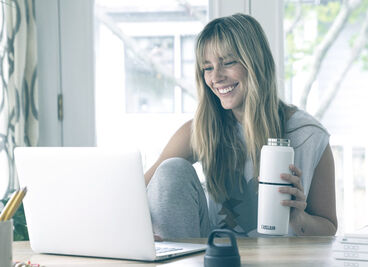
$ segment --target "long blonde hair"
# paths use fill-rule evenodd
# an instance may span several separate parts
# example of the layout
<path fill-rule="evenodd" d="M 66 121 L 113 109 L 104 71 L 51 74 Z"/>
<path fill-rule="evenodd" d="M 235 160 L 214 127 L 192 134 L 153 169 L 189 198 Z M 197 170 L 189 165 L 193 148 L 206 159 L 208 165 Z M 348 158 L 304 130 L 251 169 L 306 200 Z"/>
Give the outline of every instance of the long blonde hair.
<path fill-rule="evenodd" d="M 193 123 L 191 143 L 195 158 L 201 161 L 206 178 L 208 191 L 217 202 L 223 201 L 229 197 L 225 184 L 229 181 L 231 185 L 237 181 L 241 187 L 246 158 L 250 157 L 253 163 L 254 177 L 258 177 L 259 167 L 259 155 L 261 147 L 267 143 L 267 139 L 273 137 L 282 137 L 284 129 L 284 116 L 286 105 L 278 98 L 275 65 L 265 34 L 258 22 L 250 16 L 242 14 L 235 14 L 231 16 L 216 19 L 207 24 L 197 38 L 196 45 L 196 80 L 199 102 Z M 239 124 L 231 110 L 224 110 L 218 98 L 205 83 L 203 67 L 205 60 L 205 53 L 208 48 L 220 58 L 230 54 L 246 69 L 247 74 L 243 82 L 247 88 L 244 92 L 244 112 L 243 121 Z M 239 125 L 243 128 L 244 138 L 240 136 Z"/>

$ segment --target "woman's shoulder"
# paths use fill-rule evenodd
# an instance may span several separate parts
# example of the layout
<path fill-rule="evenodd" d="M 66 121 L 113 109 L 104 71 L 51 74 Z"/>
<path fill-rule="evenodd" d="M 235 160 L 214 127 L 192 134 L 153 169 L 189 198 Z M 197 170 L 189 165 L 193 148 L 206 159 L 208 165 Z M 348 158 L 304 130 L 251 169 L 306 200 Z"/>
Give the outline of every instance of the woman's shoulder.
<path fill-rule="evenodd" d="M 316 128 L 328 133 L 327 129 L 314 117 L 304 110 L 296 109 L 289 118 L 286 123 L 286 132 L 292 132 L 304 127 L 309 127 L 309 129 L 313 129 Z"/>
<path fill-rule="evenodd" d="M 298 109 L 289 117 L 286 123 L 286 127 L 285 131 L 286 137 L 291 140 L 291 144 L 294 148 L 299 147 L 304 144 L 309 140 L 309 142 L 317 142 L 321 139 L 329 139 L 329 134 L 326 128 L 315 118 L 311 115 L 305 111 Z"/>

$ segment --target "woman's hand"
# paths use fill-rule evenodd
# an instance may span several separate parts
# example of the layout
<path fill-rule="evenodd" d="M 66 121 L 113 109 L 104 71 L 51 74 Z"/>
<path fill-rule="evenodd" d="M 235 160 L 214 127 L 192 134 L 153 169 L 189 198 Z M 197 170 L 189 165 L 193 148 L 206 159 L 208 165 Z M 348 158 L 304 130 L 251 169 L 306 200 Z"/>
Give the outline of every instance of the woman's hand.
<path fill-rule="evenodd" d="M 292 224 L 296 223 L 303 214 L 305 210 L 307 205 L 306 198 L 303 187 L 301 183 L 301 179 L 300 178 L 302 174 L 301 170 L 294 166 L 295 165 L 290 165 L 289 168 L 292 174 L 281 174 L 281 178 L 285 181 L 294 185 L 292 186 L 279 187 L 279 192 L 292 195 L 291 200 L 284 200 L 281 204 L 285 206 L 290 206 L 290 223 Z"/>
<path fill-rule="evenodd" d="M 154 234 L 154 239 L 156 242 L 160 242 L 164 240 L 158 235 Z"/>

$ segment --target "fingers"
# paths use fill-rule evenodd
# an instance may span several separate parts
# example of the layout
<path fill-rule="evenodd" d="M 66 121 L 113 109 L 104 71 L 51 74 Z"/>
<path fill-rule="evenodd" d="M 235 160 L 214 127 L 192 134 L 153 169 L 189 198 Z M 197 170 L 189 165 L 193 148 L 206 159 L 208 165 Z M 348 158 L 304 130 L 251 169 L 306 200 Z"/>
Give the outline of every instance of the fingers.
<path fill-rule="evenodd" d="M 280 178 L 281 177 L 284 180 L 292 184 L 293 184 L 294 187 L 299 189 L 300 191 L 304 191 L 303 186 L 302 186 L 300 178 L 296 176 L 294 176 L 290 174 L 281 174 Z"/>
<path fill-rule="evenodd" d="M 288 200 L 283 200 L 281 204 L 284 206 L 288 206 L 293 208 L 300 209 L 302 211 L 304 211 L 307 205 L 308 204 L 304 201 Z"/>
<path fill-rule="evenodd" d="M 291 165 L 290 163 L 289 168 L 293 175 L 300 177 L 301 177 L 302 173 L 302 171 L 294 165 L 292 163 Z"/>
<path fill-rule="evenodd" d="M 290 165 L 289 167 L 292 173 L 293 174 L 286 174 L 284 173 L 280 175 L 281 179 L 282 179 L 293 184 L 293 185 L 301 191 L 304 191 L 303 187 L 301 183 L 301 179 L 300 178 L 302 174 L 301 170 L 294 166 L 295 165 Z"/>
<path fill-rule="evenodd" d="M 291 187 L 290 186 L 286 187 L 280 187 L 279 190 L 280 193 L 289 194 L 293 196 L 291 200 L 284 200 L 280 203 L 284 206 L 288 206 L 294 208 L 301 209 L 299 210 L 304 211 L 307 206 L 306 197 L 302 191 L 295 187 Z"/>
<path fill-rule="evenodd" d="M 158 235 L 154 234 L 154 240 L 160 242 L 164 240 Z"/>
<path fill-rule="evenodd" d="M 298 201 L 306 201 L 306 197 L 303 192 L 299 189 L 295 187 L 288 186 L 286 187 L 281 187 L 279 188 L 279 192 L 285 194 L 289 194 L 295 197 L 293 198 Z"/>
<path fill-rule="evenodd" d="M 302 185 L 300 177 L 301 177 L 302 173 L 302 171 L 298 168 L 293 165 L 290 165 L 289 168 L 292 174 L 281 174 L 280 177 L 284 180 L 294 185 L 292 186 L 294 187 L 288 186 L 279 188 L 279 192 L 285 194 L 289 194 L 293 197 L 292 198 L 291 200 L 284 200 L 282 201 L 282 205 L 302 210 L 306 210 L 305 209 L 307 205 L 306 201 L 306 197 L 304 193 L 304 189 Z"/>

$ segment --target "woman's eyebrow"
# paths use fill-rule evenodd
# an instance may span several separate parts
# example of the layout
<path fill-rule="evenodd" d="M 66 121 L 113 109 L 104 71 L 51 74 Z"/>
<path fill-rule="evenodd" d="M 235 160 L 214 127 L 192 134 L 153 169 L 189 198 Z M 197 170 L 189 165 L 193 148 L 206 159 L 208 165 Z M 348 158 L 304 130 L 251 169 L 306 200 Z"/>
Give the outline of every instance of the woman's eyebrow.
<path fill-rule="evenodd" d="M 221 63 L 222 62 L 226 60 L 233 59 L 234 59 L 236 58 L 232 55 L 234 54 L 228 54 L 228 55 L 221 57 L 223 56 L 219 56 L 218 59 Z M 212 64 L 210 61 L 206 60 L 205 59 L 202 65 L 211 64 Z"/>
<path fill-rule="evenodd" d="M 233 54 L 229 54 L 225 56 L 224 57 L 223 59 L 225 60 L 228 59 L 235 59 L 234 55 Z"/>

